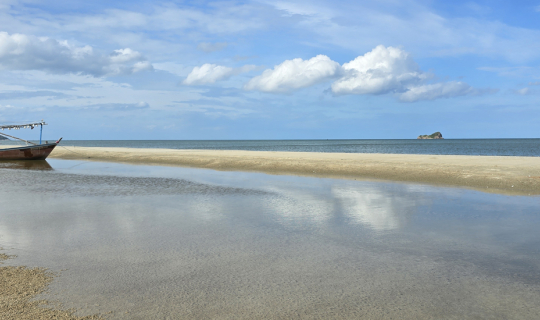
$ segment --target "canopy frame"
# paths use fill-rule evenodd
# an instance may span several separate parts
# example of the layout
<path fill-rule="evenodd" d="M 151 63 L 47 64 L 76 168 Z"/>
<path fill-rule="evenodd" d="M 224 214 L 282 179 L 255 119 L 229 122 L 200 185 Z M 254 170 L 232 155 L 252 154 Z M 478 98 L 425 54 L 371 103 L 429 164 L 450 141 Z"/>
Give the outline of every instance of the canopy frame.
<path fill-rule="evenodd" d="M 30 128 L 33 129 L 38 126 L 40 127 L 40 140 L 39 144 L 43 143 L 42 142 L 42 135 L 43 125 L 47 125 L 47 123 L 46 123 L 42 120 L 41 122 L 29 123 L 25 124 L 9 125 L 0 125 L 0 130 L 6 130 L 4 129 L 10 130 L 14 129 L 15 130 Z M 0 132 L 0 135 L 15 139 L 26 142 L 35 145 L 38 145 L 34 143 L 20 138 L 19 138 Z"/>
<path fill-rule="evenodd" d="M 42 120 L 41 122 L 31 123 L 15 125 L 0 125 L 0 130 L 4 130 L 6 129 L 10 130 L 13 129 L 17 130 L 20 129 L 24 129 L 28 128 L 35 129 L 33 128 L 39 126 L 48 125 Z"/>

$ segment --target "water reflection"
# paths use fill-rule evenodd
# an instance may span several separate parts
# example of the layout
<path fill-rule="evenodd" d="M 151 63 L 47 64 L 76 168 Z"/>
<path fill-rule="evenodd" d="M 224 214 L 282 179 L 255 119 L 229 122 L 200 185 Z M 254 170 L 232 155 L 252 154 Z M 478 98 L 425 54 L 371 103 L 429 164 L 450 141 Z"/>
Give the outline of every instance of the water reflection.
<path fill-rule="evenodd" d="M 45 160 L 20 160 L 8 161 L 2 160 L 4 161 L 0 161 L 0 169 L 13 169 L 34 170 L 53 170 L 50 164 Z"/>
<path fill-rule="evenodd" d="M 307 318 L 439 318 L 448 310 L 456 310 L 452 317 L 461 319 L 480 314 L 488 318 L 537 318 L 534 309 L 522 307 L 540 305 L 540 256 L 537 248 L 540 205 L 537 198 L 519 198 L 416 185 L 307 178 L 175 168 L 124 166 L 94 163 L 86 169 L 74 162 L 66 162 L 52 171 L 15 170 L 0 167 L 0 245 L 19 257 L 7 263 L 47 267 L 54 271 L 67 269 L 52 285 L 53 298 L 62 300 L 67 307 L 76 307 L 88 313 L 113 311 L 112 319 L 155 318 L 264 318 L 295 318 L 300 313 Z"/>
<path fill-rule="evenodd" d="M 268 198 L 264 203 L 266 210 L 274 212 L 280 222 L 285 224 L 298 222 L 300 219 L 304 222 L 319 224 L 324 223 L 333 216 L 334 208 L 334 204 L 328 196 L 323 191 L 328 188 L 323 185 L 318 187 L 312 186 L 304 188 L 300 188 L 289 185 L 285 186 L 281 185 L 266 187 L 265 190 L 273 193 L 276 196 Z"/>
<path fill-rule="evenodd" d="M 326 180 L 313 185 L 299 187 L 292 185 L 276 185 L 263 189 L 280 196 L 270 198 L 265 202 L 266 210 L 274 211 L 280 218 L 280 223 L 290 225 L 300 222 L 321 225 L 329 222 L 347 224 L 361 224 L 376 231 L 388 231 L 400 228 L 405 225 L 418 206 L 427 203 L 422 193 L 409 191 L 407 185 L 376 183 L 378 184 L 367 183 L 361 184 L 344 181 L 337 183 L 331 180 Z"/>
<path fill-rule="evenodd" d="M 332 194 L 336 200 L 340 202 L 345 214 L 355 222 L 365 224 L 378 231 L 394 230 L 404 225 L 420 204 L 426 202 L 420 194 L 416 193 L 406 192 L 404 185 L 400 190 L 377 187 L 365 187 L 347 188 L 343 186 L 335 186 L 332 190 Z"/>

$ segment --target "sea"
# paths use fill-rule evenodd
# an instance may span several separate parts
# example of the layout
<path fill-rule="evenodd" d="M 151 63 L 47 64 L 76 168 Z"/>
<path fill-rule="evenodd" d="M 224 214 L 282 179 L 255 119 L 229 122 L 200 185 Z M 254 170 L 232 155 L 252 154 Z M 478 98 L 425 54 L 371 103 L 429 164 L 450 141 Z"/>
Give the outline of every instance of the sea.
<path fill-rule="evenodd" d="M 407 139 L 354 139 L 332 140 L 63 140 L 61 145 L 66 146 L 93 147 L 159 148 L 172 149 L 195 149 L 228 150 L 277 151 L 304 152 L 353 153 L 413 154 L 454 155 L 514 156 L 529 156 L 536 157 L 540 156 L 540 139 L 533 138 L 529 139 L 451 139 L 429 140 Z M 13 144 L 15 141 L 1 141 L 0 145 Z"/>

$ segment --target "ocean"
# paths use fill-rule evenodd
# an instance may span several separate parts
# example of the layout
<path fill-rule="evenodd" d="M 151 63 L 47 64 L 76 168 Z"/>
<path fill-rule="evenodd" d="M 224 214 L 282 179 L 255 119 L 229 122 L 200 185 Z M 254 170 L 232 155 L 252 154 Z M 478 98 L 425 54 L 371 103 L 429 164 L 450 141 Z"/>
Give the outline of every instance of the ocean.
<path fill-rule="evenodd" d="M 536 157 L 540 156 L 540 139 L 455 139 L 433 140 L 401 139 L 353 139 L 349 140 L 63 140 L 61 145 L 68 146 L 93 147 L 159 148 L 174 149 L 195 149 L 273 151 L 312 152 L 351 153 L 376 153 L 401 154 L 464 155 L 507 156 L 531 156 Z M 0 141 L 0 145 L 14 144 L 14 141 Z"/>

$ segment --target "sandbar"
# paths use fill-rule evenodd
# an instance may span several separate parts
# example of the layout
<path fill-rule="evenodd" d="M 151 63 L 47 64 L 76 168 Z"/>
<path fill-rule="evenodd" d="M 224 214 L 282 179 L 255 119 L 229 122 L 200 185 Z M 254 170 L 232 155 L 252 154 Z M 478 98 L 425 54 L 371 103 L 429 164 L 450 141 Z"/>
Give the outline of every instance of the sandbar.
<path fill-rule="evenodd" d="M 229 171 L 244 171 L 303 176 L 370 180 L 382 180 L 462 187 L 494 193 L 521 195 L 540 195 L 540 157 L 446 155 L 341 153 L 288 152 L 228 150 L 206 150 L 127 148 L 87 147 L 59 146 L 51 153 L 50 158 L 84 160 L 141 164 L 178 166 Z"/>

